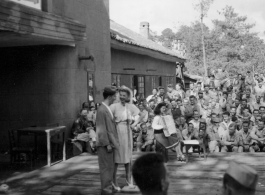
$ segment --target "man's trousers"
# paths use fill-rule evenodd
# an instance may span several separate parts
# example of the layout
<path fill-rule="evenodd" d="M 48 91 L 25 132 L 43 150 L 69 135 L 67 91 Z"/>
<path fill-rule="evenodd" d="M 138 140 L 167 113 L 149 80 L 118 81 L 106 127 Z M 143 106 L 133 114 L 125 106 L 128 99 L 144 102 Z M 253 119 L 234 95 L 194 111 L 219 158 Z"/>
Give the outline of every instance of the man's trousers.
<path fill-rule="evenodd" d="M 114 153 L 113 151 L 110 153 L 107 152 L 107 148 L 105 147 L 97 147 L 98 154 L 98 158 L 100 174 L 101 184 L 101 188 L 102 190 L 106 188 L 110 188 L 112 185 L 114 170 Z"/>

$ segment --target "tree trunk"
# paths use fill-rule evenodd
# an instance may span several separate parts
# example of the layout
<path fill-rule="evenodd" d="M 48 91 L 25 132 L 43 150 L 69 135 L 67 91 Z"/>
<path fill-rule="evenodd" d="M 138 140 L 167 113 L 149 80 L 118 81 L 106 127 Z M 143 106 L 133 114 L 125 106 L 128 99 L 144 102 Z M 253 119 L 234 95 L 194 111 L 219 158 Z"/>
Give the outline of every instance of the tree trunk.
<path fill-rule="evenodd" d="M 203 13 L 203 5 L 201 2 L 201 35 L 203 51 L 203 61 L 205 72 L 205 77 L 206 77 L 208 76 L 207 71 L 208 73 L 207 69 L 206 58 L 205 46 L 204 39 L 204 35 L 203 20 L 203 16 L 204 18 Z"/>

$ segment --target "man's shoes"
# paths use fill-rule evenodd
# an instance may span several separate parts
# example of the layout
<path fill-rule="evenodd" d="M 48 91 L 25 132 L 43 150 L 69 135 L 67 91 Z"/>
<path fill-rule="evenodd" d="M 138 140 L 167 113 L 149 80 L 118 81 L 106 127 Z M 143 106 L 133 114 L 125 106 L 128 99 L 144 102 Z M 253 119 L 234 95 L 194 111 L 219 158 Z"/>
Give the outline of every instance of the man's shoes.
<path fill-rule="evenodd" d="M 116 192 L 120 192 L 121 190 L 122 189 L 118 186 L 116 186 L 113 182 L 112 184 L 112 189 L 114 193 Z"/>
<path fill-rule="evenodd" d="M 107 187 L 101 190 L 101 195 L 112 195 L 113 193 L 112 187 L 110 186 L 108 187 Z"/>

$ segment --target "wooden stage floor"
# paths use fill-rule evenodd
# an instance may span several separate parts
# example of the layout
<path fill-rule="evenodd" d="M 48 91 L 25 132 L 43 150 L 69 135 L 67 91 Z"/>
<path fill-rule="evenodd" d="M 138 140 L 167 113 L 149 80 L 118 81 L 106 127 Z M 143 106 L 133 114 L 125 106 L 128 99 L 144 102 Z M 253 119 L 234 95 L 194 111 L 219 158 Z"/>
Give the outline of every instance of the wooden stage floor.
<path fill-rule="evenodd" d="M 224 173 L 227 168 L 230 161 L 235 161 L 249 165 L 256 169 L 259 174 L 259 181 L 256 195 L 265 195 L 265 153 L 249 154 L 251 153 L 219 153 L 217 154 L 210 154 L 205 162 L 203 158 L 199 159 L 198 154 L 194 154 L 188 159 L 191 160 L 187 163 L 176 161 L 175 154 L 170 154 L 170 160 L 167 165 L 170 179 L 169 195 L 186 195 L 190 194 L 217 195 L 221 195 L 222 179 Z M 14 183 L 20 183 L 20 193 L 16 194 L 32 194 L 55 195 L 59 195 L 61 191 L 67 188 L 74 187 L 86 194 L 100 194 L 100 182 L 97 156 L 93 156 L 88 154 L 83 154 L 61 163 L 50 168 L 46 167 L 36 171 L 29 176 L 26 175 L 14 178 L 10 178 L 6 181 L 14 185 L 14 193 L 16 188 Z M 125 185 L 125 179 L 124 168 L 120 165 L 118 175 L 118 180 L 121 187 Z M 140 154 L 134 153 L 133 159 L 137 158 Z M 21 190 L 21 185 L 25 187 Z"/>

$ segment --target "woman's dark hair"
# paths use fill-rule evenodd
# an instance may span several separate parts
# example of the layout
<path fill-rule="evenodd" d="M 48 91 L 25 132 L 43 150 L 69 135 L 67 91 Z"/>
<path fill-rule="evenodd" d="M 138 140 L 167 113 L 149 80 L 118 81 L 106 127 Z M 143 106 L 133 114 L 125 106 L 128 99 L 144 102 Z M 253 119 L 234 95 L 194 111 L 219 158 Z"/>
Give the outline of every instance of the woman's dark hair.
<path fill-rule="evenodd" d="M 162 102 L 163 103 L 160 103 L 155 107 L 154 112 L 155 115 L 160 115 L 161 113 L 161 109 L 164 105 L 166 108 L 166 103 Z"/>

